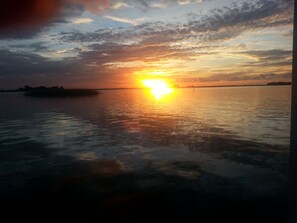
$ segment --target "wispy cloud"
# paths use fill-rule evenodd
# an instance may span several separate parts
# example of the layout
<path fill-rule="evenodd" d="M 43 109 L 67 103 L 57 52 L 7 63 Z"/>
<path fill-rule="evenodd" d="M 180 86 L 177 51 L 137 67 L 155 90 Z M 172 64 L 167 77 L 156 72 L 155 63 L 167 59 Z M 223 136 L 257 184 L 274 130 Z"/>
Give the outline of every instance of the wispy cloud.
<path fill-rule="evenodd" d="M 185 5 L 193 3 L 200 3 L 204 1 L 205 0 L 177 0 L 177 3 L 181 5 Z"/>
<path fill-rule="evenodd" d="M 223 73 L 212 75 L 208 77 L 199 79 L 200 82 L 206 82 L 225 81 L 240 81 L 265 80 L 271 80 L 276 79 L 274 80 L 285 79 L 287 80 L 292 77 L 290 72 L 282 73 L 265 73 L 253 74 L 242 72 L 236 72 L 234 73 Z"/>
<path fill-rule="evenodd" d="M 63 0 L 71 4 L 76 4 L 81 6 L 86 10 L 94 14 L 100 14 L 111 7 L 111 5 L 110 0 Z"/>
<path fill-rule="evenodd" d="M 134 19 L 124 18 L 113 16 L 106 15 L 105 17 L 104 15 L 105 18 L 115 21 L 123 23 L 126 23 L 131 24 L 135 26 L 136 25 L 138 25 L 144 22 L 145 18 L 138 18 Z"/>
<path fill-rule="evenodd" d="M 170 5 L 166 2 L 158 2 L 150 4 L 150 7 L 155 8 L 159 8 L 164 9 L 168 7 Z"/>
<path fill-rule="evenodd" d="M 110 7 L 113 9 L 117 10 L 118 9 L 127 8 L 129 5 L 126 3 L 121 2 L 117 2 L 115 3 Z"/>
<path fill-rule="evenodd" d="M 94 22 L 94 20 L 90 18 L 75 18 L 77 19 L 73 19 L 72 22 L 74 24 L 88 24 Z"/>

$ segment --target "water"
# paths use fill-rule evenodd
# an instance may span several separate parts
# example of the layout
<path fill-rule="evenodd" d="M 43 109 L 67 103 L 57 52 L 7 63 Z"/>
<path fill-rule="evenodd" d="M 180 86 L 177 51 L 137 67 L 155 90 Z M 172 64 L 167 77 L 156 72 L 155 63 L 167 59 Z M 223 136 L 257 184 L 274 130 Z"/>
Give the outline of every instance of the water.
<path fill-rule="evenodd" d="M 3 200 L 28 202 L 35 200 L 42 203 L 57 201 L 64 207 L 62 214 L 69 216 L 105 216 L 112 212 L 114 216 L 129 217 L 138 213 L 143 214 L 149 207 L 152 215 L 193 216 L 203 219 L 209 219 L 212 212 L 218 213 L 230 220 L 238 221 L 233 212 L 244 213 L 249 208 L 249 215 L 258 219 L 283 220 L 286 216 L 286 205 L 288 181 L 289 136 L 290 116 L 290 86 L 268 86 L 259 87 L 175 89 L 173 93 L 158 100 L 147 90 L 126 90 L 104 91 L 98 96 L 75 98 L 36 98 L 26 97 L 19 93 L 0 93 L 0 100 L 0 195 Z M 8 210 L 17 210 L 25 208 L 19 205 Z M 52 212 L 61 213 L 59 204 Z M 222 207 L 221 211 L 216 207 Z"/>

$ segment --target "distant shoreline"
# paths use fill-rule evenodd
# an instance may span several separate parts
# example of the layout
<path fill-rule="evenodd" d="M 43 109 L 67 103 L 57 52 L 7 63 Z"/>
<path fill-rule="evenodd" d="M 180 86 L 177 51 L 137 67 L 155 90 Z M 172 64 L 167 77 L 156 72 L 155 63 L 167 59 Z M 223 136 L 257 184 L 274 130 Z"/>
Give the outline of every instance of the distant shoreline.
<path fill-rule="evenodd" d="M 91 96 L 100 94 L 101 93 L 96 90 L 86 89 L 33 89 L 35 90 L 25 92 L 24 94 L 25 96 L 38 97 L 72 97 L 87 96 Z"/>
<path fill-rule="evenodd" d="M 217 85 L 211 86 L 213 85 L 207 86 L 191 86 L 177 87 L 173 87 L 171 88 L 179 89 L 196 88 L 216 88 L 233 87 L 261 87 L 278 86 L 290 86 L 291 84 L 278 84 L 273 85 L 263 84 L 261 85 L 223 85 L 215 86 Z M 138 88 L 134 87 L 136 88 L 99 88 L 95 90 L 133 90 L 148 89 L 143 87 L 142 88 Z"/>
<path fill-rule="evenodd" d="M 275 86 L 291 86 L 291 82 L 270 82 L 270 83 L 258 85 L 218 85 L 200 86 L 196 86 L 172 87 L 173 88 L 179 89 L 196 88 L 220 88 L 229 87 L 256 87 Z M 120 88 L 91 88 L 87 89 L 83 88 L 70 88 L 66 90 L 100 90 L 104 91 L 113 90 L 135 90 L 148 89 L 144 87 L 142 87 Z M 12 90 L 0 90 L 0 94 L 2 92 L 25 92 L 27 91 L 16 89 Z"/>

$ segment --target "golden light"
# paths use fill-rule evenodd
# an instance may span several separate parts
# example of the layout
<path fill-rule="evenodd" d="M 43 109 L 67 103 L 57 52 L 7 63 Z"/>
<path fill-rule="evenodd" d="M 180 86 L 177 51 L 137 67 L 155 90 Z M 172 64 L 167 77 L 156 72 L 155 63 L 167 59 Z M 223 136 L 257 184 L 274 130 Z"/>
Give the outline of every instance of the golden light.
<path fill-rule="evenodd" d="M 169 94 L 174 90 L 168 86 L 170 85 L 164 80 L 160 79 L 144 79 L 146 80 L 142 80 L 142 83 L 145 87 L 150 88 L 152 93 L 157 100 L 158 100 L 164 96 Z"/>

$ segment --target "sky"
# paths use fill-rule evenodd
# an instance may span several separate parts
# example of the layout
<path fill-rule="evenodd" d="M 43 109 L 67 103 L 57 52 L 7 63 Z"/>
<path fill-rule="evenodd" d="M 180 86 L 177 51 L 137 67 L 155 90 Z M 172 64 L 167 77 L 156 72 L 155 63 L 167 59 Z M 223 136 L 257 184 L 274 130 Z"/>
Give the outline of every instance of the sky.
<path fill-rule="evenodd" d="M 0 89 L 13 89 L 27 85 L 34 86 L 63 86 L 67 88 L 94 88 L 139 87 L 142 79 L 162 78 L 176 86 L 198 86 L 264 84 L 275 81 L 291 81 L 291 76 L 293 13 L 293 0 L 101 0 L 29 0 L 25 1 L 11 0 L 2 0 L 0 10 Z"/>

